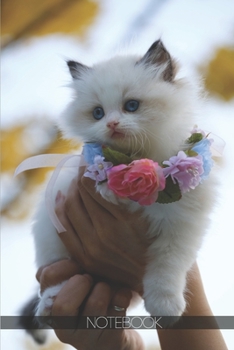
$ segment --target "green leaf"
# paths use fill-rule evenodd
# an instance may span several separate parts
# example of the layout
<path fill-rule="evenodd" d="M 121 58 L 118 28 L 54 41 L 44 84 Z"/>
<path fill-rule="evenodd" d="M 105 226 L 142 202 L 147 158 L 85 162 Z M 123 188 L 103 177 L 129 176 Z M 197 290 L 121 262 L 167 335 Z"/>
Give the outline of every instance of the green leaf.
<path fill-rule="evenodd" d="M 114 167 L 115 165 L 124 164 L 128 164 L 132 162 L 132 159 L 128 156 L 120 152 L 113 150 L 108 147 L 103 147 L 102 149 L 104 157 L 105 157 L 105 161 L 109 161 L 113 163 Z"/>
<path fill-rule="evenodd" d="M 99 181 L 98 184 L 98 185 L 102 185 L 102 184 L 107 182 L 107 178 L 106 180 Z"/>
<path fill-rule="evenodd" d="M 202 140 L 203 139 L 203 135 L 200 133 L 194 133 L 185 141 L 188 143 L 192 143 L 190 144 L 196 143 Z"/>
<path fill-rule="evenodd" d="M 190 157 L 194 157 L 198 155 L 199 154 L 191 149 L 188 150 L 184 151 L 186 155 Z"/>
<path fill-rule="evenodd" d="M 162 204 L 166 204 L 175 202 L 181 199 L 182 195 L 179 187 L 178 182 L 174 183 L 170 175 L 166 180 L 166 186 L 164 190 L 159 192 L 158 194 L 158 198 L 156 202 Z"/>

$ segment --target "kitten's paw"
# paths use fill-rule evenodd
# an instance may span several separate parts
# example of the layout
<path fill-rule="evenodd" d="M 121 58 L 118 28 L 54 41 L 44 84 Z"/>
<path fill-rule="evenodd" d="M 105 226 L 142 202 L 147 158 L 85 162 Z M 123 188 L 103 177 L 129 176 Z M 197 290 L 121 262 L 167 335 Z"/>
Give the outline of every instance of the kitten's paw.
<path fill-rule="evenodd" d="M 118 204 L 118 200 L 115 194 L 109 189 L 105 183 L 104 184 L 98 185 L 97 186 L 97 190 L 106 201 L 107 199 L 107 201 L 116 205 Z"/>
<path fill-rule="evenodd" d="M 39 302 L 35 316 L 50 316 L 51 311 L 53 304 L 55 298 L 66 282 L 65 280 L 64 282 L 55 286 L 47 288 L 43 293 Z"/>
<path fill-rule="evenodd" d="M 163 293 L 160 295 L 151 293 L 144 297 L 145 303 L 145 307 L 148 312 L 153 316 L 181 316 L 185 309 L 186 305 L 186 303 L 183 294 L 176 295 Z"/>

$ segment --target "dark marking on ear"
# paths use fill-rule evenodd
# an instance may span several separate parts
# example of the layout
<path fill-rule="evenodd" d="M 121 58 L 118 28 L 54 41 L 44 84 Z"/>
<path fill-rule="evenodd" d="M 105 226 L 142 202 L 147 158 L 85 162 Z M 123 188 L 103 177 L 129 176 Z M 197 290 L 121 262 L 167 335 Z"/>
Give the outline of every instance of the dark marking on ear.
<path fill-rule="evenodd" d="M 173 79 L 175 75 L 175 66 L 173 61 L 169 53 L 164 46 L 161 40 L 157 40 L 157 41 L 152 44 L 152 45 L 146 53 L 137 63 L 141 63 L 147 65 L 155 65 L 159 67 L 165 64 L 165 68 L 163 72 L 162 76 L 165 81 L 171 82 Z"/>
<path fill-rule="evenodd" d="M 67 64 L 69 68 L 70 72 L 71 75 L 73 79 L 80 79 L 82 74 L 86 69 L 86 71 L 90 69 L 89 67 L 82 64 L 78 62 L 74 61 L 67 61 Z"/>

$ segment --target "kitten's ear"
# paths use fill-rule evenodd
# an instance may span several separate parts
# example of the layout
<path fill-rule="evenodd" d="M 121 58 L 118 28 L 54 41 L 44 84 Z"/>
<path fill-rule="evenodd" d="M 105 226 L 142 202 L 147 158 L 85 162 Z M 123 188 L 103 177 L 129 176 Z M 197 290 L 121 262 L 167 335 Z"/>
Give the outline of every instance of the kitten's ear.
<path fill-rule="evenodd" d="M 70 72 L 71 75 L 73 79 L 80 79 L 82 72 L 86 71 L 90 69 L 89 67 L 77 62 L 73 61 L 67 61 L 67 64 L 69 68 Z"/>
<path fill-rule="evenodd" d="M 162 73 L 161 73 L 164 80 L 170 82 L 172 81 L 175 75 L 176 71 L 174 63 L 169 53 L 164 46 L 161 40 L 157 40 L 159 41 L 154 42 L 147 52 L 141 59 L 138 63 L 142 63 L 146 65 L 155 65 L 159 68 L 162 68 Z"/>

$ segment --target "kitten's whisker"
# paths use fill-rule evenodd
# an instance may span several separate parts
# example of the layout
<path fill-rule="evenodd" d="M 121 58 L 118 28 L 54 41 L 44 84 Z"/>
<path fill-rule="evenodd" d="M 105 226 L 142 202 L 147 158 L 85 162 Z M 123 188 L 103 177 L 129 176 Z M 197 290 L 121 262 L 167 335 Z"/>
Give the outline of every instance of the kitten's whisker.
<path fill-rule="evenodd" d="M 146 142 L 148 142 L 148 146 L 150 146 L 147 148 L 150 148 L 151 143 L 150 140 L 149 135 L 150 133 L 153 137 L 154 135 L 152 132 L 148 133 L 148 130 L 147 130 L 143 128 L 142 131 L 143 131 L 142 135 L 146 138 Z"/>
<path fill-rule="evenodd" d="M 144 150 L 145 142 L 144 131 L 143 133 L 140 131 L 136 132 L 138 133 L 134 133 L 135 140 L 138 141 L 139 148 L 136 150 L 135 154 L 143 152 L 141 151 Z"/>

